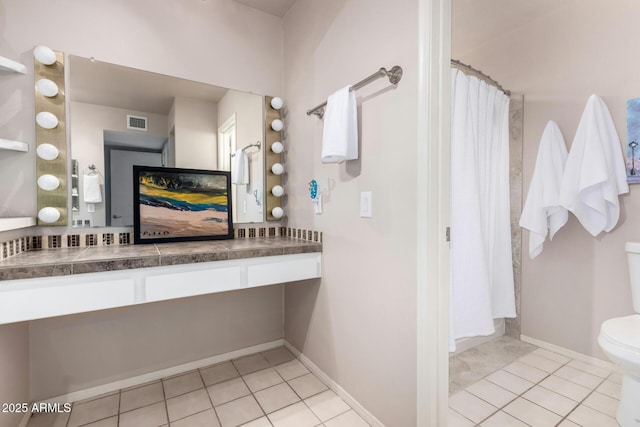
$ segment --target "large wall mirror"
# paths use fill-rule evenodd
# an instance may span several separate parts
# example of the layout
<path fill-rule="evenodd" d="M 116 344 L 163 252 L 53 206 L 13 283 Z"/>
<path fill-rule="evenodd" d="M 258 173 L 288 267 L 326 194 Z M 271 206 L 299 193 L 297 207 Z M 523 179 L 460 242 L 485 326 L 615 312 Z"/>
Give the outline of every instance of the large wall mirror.
<path fill-rule="evenodd" d="M 69 125 L 72 163 L 71 190 L 71 224 L 76 227 L 133 226 L 133 189 L 132 166 L 138 165 L 217 170 L 231 170 L 235 153 L 243 149 L 248 158 L 248 175 L 232 186 L 233 220 L 237 223 L 264 222 L 264 102 L 261 96 L 70 55 L 68 59 L 69 81 L 68 96 L 70 100 Z"/>

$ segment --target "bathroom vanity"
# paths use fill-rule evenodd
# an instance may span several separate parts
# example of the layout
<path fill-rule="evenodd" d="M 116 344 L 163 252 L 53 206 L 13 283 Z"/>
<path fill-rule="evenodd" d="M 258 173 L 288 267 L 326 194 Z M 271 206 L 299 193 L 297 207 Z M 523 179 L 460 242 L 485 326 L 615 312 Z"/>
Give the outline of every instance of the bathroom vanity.
<path fill-rule="evenodd" d="M 4 324 L 194 296 L 284 283 L 321 277 L 321 243 L 280 237 L 143 245 L 111 246 L 41 250 L 26 252 L 0 262 L 0 324 Z"/>

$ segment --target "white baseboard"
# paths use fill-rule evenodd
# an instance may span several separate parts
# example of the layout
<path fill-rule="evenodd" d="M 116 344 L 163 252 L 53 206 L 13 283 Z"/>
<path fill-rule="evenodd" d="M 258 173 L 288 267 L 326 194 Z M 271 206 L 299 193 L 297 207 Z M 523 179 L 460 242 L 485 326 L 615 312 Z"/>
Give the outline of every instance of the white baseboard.
<path fill-rule="evenodd" d="M 520 336 L 521 341 L 526 342 L 547 350 L 555 352 L 580 361 L 589 364 L 606 369 L 615 371 L 619 370 L 617 365 L 611 362 L 606 361 L 590 356 L 553 344 L 523 335 Z"/>
<path fill-rule="evenodd" d="M 29 412 L 28 412 L 24 414 L 20 422 L 17 427 L 26 427 L 28 424 L 32 414 Z"/>
<path fill-rule="evenodd" d="M 284 344 L 300 361 L 304 365 L 324 383 L 341 398 L 359 415 L 373 427 L 385 427 L 383 423 L 381 422 L 338 384 L 327 375 L 316 365 L 302 353 L 293 346 L 288 341 L 284 340 Z"/>
<path fill-rule="evenodd" d="M 60 403 L 75 402 L 87 399 L 126 388 L 140 385 L 163 378 L 191 371 L 200 368 L 248 355 L 272 349 L 278 347 L 283 346 L 286 342 L 282 339 L 273 341 L 253 346 L 218 355 L 172 367 L 129 378 L 94 387 L 87 389 L 70 393 L 44 400 L 45 403 Z"/>

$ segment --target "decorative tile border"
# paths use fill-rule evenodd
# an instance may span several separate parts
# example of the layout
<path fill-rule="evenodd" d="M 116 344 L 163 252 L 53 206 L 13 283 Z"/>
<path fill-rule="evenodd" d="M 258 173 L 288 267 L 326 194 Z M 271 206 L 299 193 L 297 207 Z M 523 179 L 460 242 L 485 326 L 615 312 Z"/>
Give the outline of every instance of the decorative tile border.
<path fill-rule="evenodd" d="M 0 261 L 27 251 L 49 249 L 83 247 L 128 245 L 133 243 L 133 232 L 122 232 L 120 233 L 87 233 L 34 236 L 26 236 L 0 243 Z M 322 243 L 323 233 L 307 229 L 301 229 L 279 226 L 281 227 L 250 227 L 234 229 L 234 238 L 239 239 L 273 237 L 286 237 Z"/>

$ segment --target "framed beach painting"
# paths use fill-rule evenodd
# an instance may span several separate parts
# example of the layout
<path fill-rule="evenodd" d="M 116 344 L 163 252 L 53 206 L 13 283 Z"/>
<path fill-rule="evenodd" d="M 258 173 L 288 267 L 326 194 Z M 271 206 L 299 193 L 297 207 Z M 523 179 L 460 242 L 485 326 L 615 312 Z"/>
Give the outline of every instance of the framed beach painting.
<path fill-rule="evenodd" d="M 640 183 L 640 98 L 628 99 L 626 104 L 627 110 L 627 132 L 626 155 L 626 169 L 627 181 L 629 184 Z"/>
<path fill-rule="evenodd" d="M 134 204 L 134 243 L 155 243 L 223 239 L 233 239 L 233 233 L 230 172 L 220 171 L 141 166 L 133 166 Z"/>

